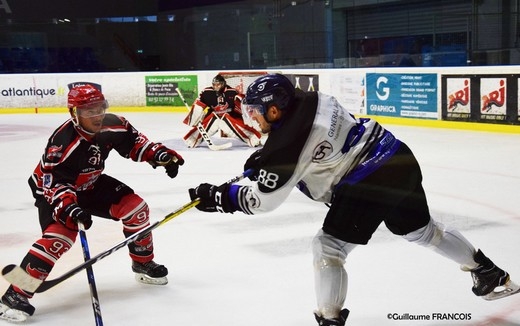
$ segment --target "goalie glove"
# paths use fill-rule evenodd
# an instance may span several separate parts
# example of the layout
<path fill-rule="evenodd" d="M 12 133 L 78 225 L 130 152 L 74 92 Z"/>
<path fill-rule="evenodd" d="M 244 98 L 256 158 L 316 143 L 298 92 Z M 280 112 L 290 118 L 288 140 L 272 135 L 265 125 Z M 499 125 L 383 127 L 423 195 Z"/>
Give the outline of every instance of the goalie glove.
<path fill-rule="evenodd" d="M 226 184 L 221 186 L 218 186 L 206 183 L 201 183 L 198 187 L 189 189 L 189 193 L 191 200 L 198 198 L 200 199 L 200 203 L 196 207 L 198 210 L 206 212 L 211 212 L 232 213 L 237 210 L 233 206 L 229 197 L 229 193 L 230 185 Z"/>
<path fill-rule="evenodd" d="M 175 178 L 178 173 L 179 166 L 184 164 L 184 158 L 175 151 L 166 147 L 159 143 L 156 144 L 150 149 L 149 156 L 152 156 L 152 159 L 147 161 L 155 168 L 158 166 L 162 166 L 166 169 L 166 174 L 171 178 Z"/>

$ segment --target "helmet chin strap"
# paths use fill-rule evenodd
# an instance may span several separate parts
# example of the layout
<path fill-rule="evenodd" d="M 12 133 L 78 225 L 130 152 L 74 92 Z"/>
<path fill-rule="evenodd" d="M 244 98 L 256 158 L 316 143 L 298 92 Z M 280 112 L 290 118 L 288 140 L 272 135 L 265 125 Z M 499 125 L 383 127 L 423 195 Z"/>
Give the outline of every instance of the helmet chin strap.
<path fill-rule="evenodd" d="M 79 119 L 77 114 L 77 110 L 76 108 L 72 108 L 70 113 L 71 115 L 71 119 L 75 127 L 79 133 L 87 138 L 92 138 L 95 134 L 95 133 L 87 131 L 87 130 L 83 128 L 79 122 Z"/>

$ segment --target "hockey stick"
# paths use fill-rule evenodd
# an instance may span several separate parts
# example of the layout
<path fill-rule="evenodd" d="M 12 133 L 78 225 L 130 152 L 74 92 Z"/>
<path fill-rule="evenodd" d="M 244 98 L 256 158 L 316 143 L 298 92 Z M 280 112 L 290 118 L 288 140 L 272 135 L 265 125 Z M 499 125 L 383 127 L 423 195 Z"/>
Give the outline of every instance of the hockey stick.
<path fill-rule="evenodd" d="M 91 298 L 92 304 L 96 325 L 97 326 L 103 326 L 102 316 L 101 313 L 99 299 L 96 286 L 95 281 L 93 270 L 91 266 L 87 266 L 86 271 L 87 277 L 90 289 Z M 81 243 L 85 262 L 90 259 L 90 253 L 87 239 L 85 229 L 83 223 L 79 222 L 78 225 Z"/>
<path fill-rule="evenodd" d="M 61 276 L 53 280 L 43 281 L 32 277 L 28 274 L 20 267 L 14 264 L 5 266 L 1 273 L 8 282 L 25 290 L 31 292 L 41 293 L 51 288 L 83 270 L 109 255 L 150 232 L 154 229 L 195 206 L 201 201 L 196 199 L 169 214 L 162 220 L 158 221 L 139 231 L 133 234 L 117 244 L 80 265 L 67 272 Z"/>
<path fill-rule="evenodd" d="M 198 122 L 196 126 L 197 130 L 198 130 L 202 137 L 206 142 L 208 146 L 211 150 L 221 150 L 229 148 L 232 146 L 232 143 L 230 142 L 219 145 L 214 144 L 205 129 L 201 122 Z M 176 91 L 188 110 L 188 112 L 191 110 L 188 103 L 187 102 L 183 96 L 179 88 L 176 88 Z"/>
<path fill-rule="evenodd" d="M 109 255 L 139 238 L 148 234 L 153 230 L 185 212 L 190 209 L 198 205 L 200 201 L 199 197 L 195 199 L 167 215 L 162 220 L 157 221 L 145 228 L 133 234 L 117 244 L 74 268 L 62 275 L 54 279 L 45 281 L 32 277 L 23 269 L 19 265 L 12 264 L 5 266 L 2 271 L 3 277 L 10 283 L 29 292 L 38 293 L 44 292 L 94 264 Z M 245 171 L 241 174 L 228 181 L 227 183 L 235 183 L 249 176 L 254 172 L 253 168 Z"/>

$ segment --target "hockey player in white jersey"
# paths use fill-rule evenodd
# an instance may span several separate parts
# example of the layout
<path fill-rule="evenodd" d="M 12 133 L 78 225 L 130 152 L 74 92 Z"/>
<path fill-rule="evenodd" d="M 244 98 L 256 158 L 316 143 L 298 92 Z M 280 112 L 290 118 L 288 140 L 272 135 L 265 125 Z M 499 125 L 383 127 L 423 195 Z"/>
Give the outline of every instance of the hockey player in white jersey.
<path fill-rule="evenodd" d="M 191 199 L 198 197 L 202 200 L 197 207 L 200 211 L 233 213 L 238 210 L 246 214 L 258 214 L 274 210 L 287 198 L 292 189 L 296 187 L 313 200 L 323 202 L 330 206 L 322 227 L 312 241 L 317 305 L 314 316 L 320 326 L 344 325 L 350 310 L 344 307 L 348 281 L 344 265 L 348 255 L 358 245 L 366 245 L 382 221 L 392 233 L 409 241 L 429 248 L 460 265 L 462 270 L 471 272 L 474 284 L 472 290 L 475 295 L 491 300 L 518 292 L 518 286 L 511 281 L 508 273 L 498 267 L 459 232 L 438 222 L 431 218 L 422 182 L 420 166 L 409 147 L 375 121 L 367 118 L 356 119 L 331 96 L 318 92 L 304 92 L 295 88 L 287 78 L 279 74 L 262 76 L 248 87 L 242 107 L 245 122 L 256 126 L 269 136 L 263 148 L 255 152 L 246 162 L 245 169 L 254 168 L 257 172 L 252 178 L 255 182 L 251 185 L 231 185 L 217 186 L 205 183 L 189 190 Z"/>

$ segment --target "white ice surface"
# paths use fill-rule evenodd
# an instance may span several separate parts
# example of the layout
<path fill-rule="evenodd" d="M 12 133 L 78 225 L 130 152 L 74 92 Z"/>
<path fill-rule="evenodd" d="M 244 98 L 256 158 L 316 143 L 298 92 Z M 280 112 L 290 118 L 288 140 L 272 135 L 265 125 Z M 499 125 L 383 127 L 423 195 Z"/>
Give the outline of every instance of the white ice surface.
<path fill-rule="evenodd" d="M 326 211 L 325 205 L 310 201 L 295 190 L 281 207 L 272 213 L 256 216 L 202 213 L 193 208 L 154 231 L 156 260 L 169 268 L 169 284 L 165 286 L 146 286 L 135 282 L 126 247 L 93 265 L 105 325 L 133 325 L 292 326 L 316 325 L 312 313 L 315 308 L 312 259 L 310 247 L 311 239 L 320 227 Z M 422 165 L 424 184 L 433 218 L 457 228 L 477 247 L 511 274 L 513 280 L 520 282 L 520 136 L 516 135 L 387 125 L 388 129 L 410 146 Z M 469 273 L 462 272 L 456 264 L 437 254 L 392 235 L 382 225 L 368 245 L 359 247 L 348 257 L 349 288 L 346 305 L 351 311 L 347 325 L 520 325 L 520 295 L 490 302 L 475 297 L 471 291 L 472 281 Z M 170 180 L 161 169 L 154 170 L 147 164 L 123 159 L 114 151 L 108 160 L 106 172 L 128 184 L 147 201 L 151 209 L 151 218 L 154 222 L 189 201 L 187 189 L 202 182 L 221 183 L 240 173 L 244 162 L 253 150 L 234 140 L 232 149 L 218 152 L 210 151 L 206 146 L 188 150 L 180 139 L 188 128 L 182 124 L 183 113 L 125 113 L 132 124 L 154 141 L 162 141 L 180 152 L 186 161 L 177 178 Z M 40 232 L 37 214 L 27 182 L 52 131 L 67 118 L 67 114 L 0 115 L 0 267 L 13 263 L 18 264 Z M 36 312 L 27 325 L 95 325 L 86 275 L 82 272 L 48 291 L 35 296 L 31 301 L 36 307 Z M 120 223 L 95 218 L 93 226 L 87 233 L 92 257 L 123 239 Z M 58 276 L 83 262 L 79 238 L 74 247 L 58 263 L 48 279 Z M 462 313 L 471 316 L 469 321 L 431 320 L 435 313 Z M 391 313 L 430 316 L 430 321 L 391 320 L 386 317 Z M 0 295 L 9 286 L 2 277 L 0 281 Z M 216 143 L 228 141 L 215 138 Z"/>

